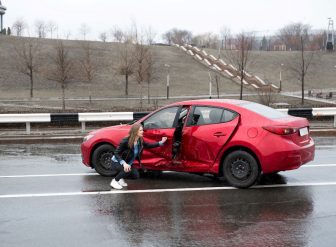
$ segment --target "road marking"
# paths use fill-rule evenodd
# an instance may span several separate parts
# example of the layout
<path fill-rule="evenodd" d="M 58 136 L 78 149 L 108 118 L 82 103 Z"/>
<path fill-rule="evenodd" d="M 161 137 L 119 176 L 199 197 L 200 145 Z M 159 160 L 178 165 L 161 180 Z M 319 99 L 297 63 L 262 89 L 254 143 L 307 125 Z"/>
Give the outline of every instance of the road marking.
<path fill-rule="evenodd" d="M 93 176 L 100 175 L 97 173 L 74 173 L 72 174 L 46 174 L 28 175 L 16 175 L 0 176 L 0 178 L 26 178 L 43 177 L 49 177 L 66 176 Z"/>
<path fill-rule="evenodd" d="M 304 168 L 319 167 L 335 167 L 336 165 L 336 164 L 307 164 L 309 165 L 304 165 L 299 168 Z"/>
<path fill-rule="evenodd" d="M 8 175 L 0 176 L 0 178 L 26 178 L 43 177 L 50 177 L 69 176 L 96 176 L 100 174 L 96 173 L 72 173 L 70 174 L 43 174 L 19 175 Z M 304 168 L 323 167 L 336 167 L 336 163 L 334 164 L 318 164 L 304 165 L 299 168 Z M 163 171 L 163 173 L 171 173 L 171 171 Z M 284 172 L 286 172 L 285 170 Z"/>
<path fill-rule="evenodd" d="M 186 188 L 164 189 L 159 189 L 137 190 L 118 190 L 104 191 L 78 192 L 56 193 L 52 193 L 30 194 L 16 194 L 0 195 L 0 199 L 11 198 L 22 198 L 45 197 L 50 197 L 69 196 L 92 195 L 98 195 L 121 194 L 125 194 L 148 193 L 152 193 L 175 192 L 184 192 L 201 191 L 224 190 L 235 190 L 238 188 L 225 186 L 226 187 L 212 187 L 190 188 Z M 323 182 L 302 183 L 299 182 L 295 183 L 284 184 L 264 185 L 257 185 L 250 188 L 251 189 L 263 189 L 267 188 L 290 187 L 313 186 L 335 186 L 336 182 Z"/>

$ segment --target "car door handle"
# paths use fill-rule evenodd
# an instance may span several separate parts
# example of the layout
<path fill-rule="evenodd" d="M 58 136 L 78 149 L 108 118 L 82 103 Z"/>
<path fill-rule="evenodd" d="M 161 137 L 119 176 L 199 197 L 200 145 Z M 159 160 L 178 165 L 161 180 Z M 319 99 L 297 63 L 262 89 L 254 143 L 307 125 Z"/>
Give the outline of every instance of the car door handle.
<path fill-rule="evenodd" d="M 226 136 L 226 133 L 220 132 L 216 132 L 212 135 L 219 137 L 222 136 Z"/>

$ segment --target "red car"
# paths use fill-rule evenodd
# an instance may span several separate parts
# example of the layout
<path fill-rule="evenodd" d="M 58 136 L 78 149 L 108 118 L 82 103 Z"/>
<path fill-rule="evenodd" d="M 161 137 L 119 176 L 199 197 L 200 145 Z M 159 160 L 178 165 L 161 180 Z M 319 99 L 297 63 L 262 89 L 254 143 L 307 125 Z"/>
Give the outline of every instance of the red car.
<path fill-rule="evenodd" d="M 219 177 L 223 176 L 232 186 L 245 188 L 255 184 L 261 173 L 265 174 L 294 169 L 314 159 L 315 145 L 309 134 L 309 123 L 307 119 L 288 115 L 266 106 L 252 102 L 236 100 L 193 100 L 174 103 L 157 110 L 137 121 L 143 125 L 145 140 L 149 142 L 157 142 L 164 136 L 168 137 L 167 142 L 161 147 L 145 150 L 142 156 L 142 166 L 147 170 L 188 172 L 202 174 L 212 174 Z M 113 176 L 115 172 L 111 168 L 111 156 L 122 138 L 128 135 L 130 125 L 118 125 L 97 130 L 90 133 L 85 137 L 81 147 L 83 163 L 87 166 L 94 168 L 98 173 L 104 176 Z M 139 166 L 136 162 L 134 165 Z"/>

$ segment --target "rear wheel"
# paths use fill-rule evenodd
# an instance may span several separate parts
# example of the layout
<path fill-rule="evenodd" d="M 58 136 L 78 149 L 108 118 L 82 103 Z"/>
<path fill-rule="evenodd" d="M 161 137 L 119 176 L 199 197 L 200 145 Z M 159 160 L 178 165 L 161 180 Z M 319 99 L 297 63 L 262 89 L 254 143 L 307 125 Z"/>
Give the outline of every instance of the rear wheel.
<path fill-rule="evenodd" d="M 104 176 L 112 176 L 116 174 L 116 171 L 112 169 L 112 161 L 111 159 L 114 153 L 115 148 L 113 146 L 108 144 L 106 144 L 99 146 L 94 152 L 92 157 L 92 161 L 94 169 L 101 175 Z"/>
<path fill-rule="evenodd" d="M 258 164 L 256 160 L 252 155 L 245 151 L 239 150 L 231 153 L 224 159 L 223 164 L 223 170 L 225 179 L 229 182 L 232 186 L 240 188 L 247 188 L 251 186 L 256 182 L 260 175 L 260 170 Z"/>

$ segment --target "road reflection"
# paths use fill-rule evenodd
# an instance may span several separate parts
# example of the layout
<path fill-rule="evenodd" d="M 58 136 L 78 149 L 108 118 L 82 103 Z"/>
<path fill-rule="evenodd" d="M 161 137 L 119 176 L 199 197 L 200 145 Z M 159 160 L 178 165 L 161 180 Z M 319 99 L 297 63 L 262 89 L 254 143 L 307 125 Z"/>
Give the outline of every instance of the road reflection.
<path fill-rule="evenodd" d="M 102 195 L 90 198 L 90 203 L 92 207 L 92 213 L 97 217 L 108 218 L 107 229 L 115 229 L 110 234 L 111 239 L 117 239 L 121 245 L 138 246 L 234 246 L 246 247 L 263 246 L 268 242 L 272 246 L 306 246 L 310 233 L 310 220 L 313 209 L 313 204 L 309 188 L 291 187 L 289 188 L 274 188 L 260 189 L 213 191 L 146 193 Z"/>

